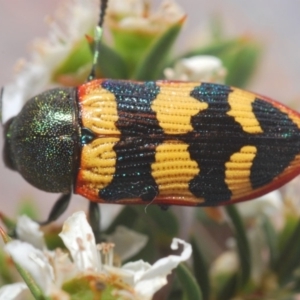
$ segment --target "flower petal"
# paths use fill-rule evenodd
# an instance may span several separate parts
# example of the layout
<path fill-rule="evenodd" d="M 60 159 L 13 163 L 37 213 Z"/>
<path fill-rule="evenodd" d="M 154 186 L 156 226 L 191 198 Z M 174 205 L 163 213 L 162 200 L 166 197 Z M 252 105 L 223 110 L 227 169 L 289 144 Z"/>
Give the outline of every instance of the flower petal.
<path fill-rule="evenodd" d="M 64 1 L 58 10 L 53 20 L 49 20 L 50 28 L 48 38 L 36 40 L 33 46 L 33 50 L 29 61 L 23 61 L 18 67 L 18 72 L 14 82 L 6 86 L 4 89 L 2 100 L 3 105 L 2 116 L 2 122 L 4 123 L 9 119 L 19 113 L 23 105 L 28 99 L 41 92 L 49 85 L 55 71 L 69 55 L 75 45 L 82 39 L 84 35 L 91 31 L 97 21 L 99 5 L 98 1 L 94 0 L 89 1 L 79 0 Z"/>
<path fill-rule="evenodd" d="M 167 284 L 167 278 L 165 277 L 158 277 L 151 279 L 147 280 L 143 280 L 139 282 L 135 285 L 135 292 L 139 295 L 140 299 L 146 300 L 149 299 L 149 300 L 152 299 L 153 295 L 165 285 Z"/>
<path fill-rule="evenodd" d="M 277 190 L 276 190 L 258 198 L 254 201 L 250 201 L 241 203 L 238 204 L 237 207 L 243 218 L 256 218 L 263 215 L 268 216 L 272 216 L 272 215 L 283 211 L 283 204 L 282 197 L 279 191 Z"/>
<path fill-rule="evenodd" d="M 226 75 L 226 71 L 222 64 L 222 61 L 218 58 L 213 56 L 205 55 L 201 55 L 188 58 L 181 59 L 175 64 L 174 68 L 169 68 L 165 69 L 164 74 L 167 79 L 172 80 L 197 81 L 213 82 L 218 83 L 223 83 Z"/>
<path fill-rule="evenodd" d="M 121 1 L 117 0 L 110 0 L 108 4 L 107 15 L 110 15 L 115 16 L 118 18 L 128 16 L 137 16 L 142 17 L 144 14 L 146 8 L 146 4 L 145 1 L 137 0 L 125 0 Z"/>
<path fill-rule="evenodd" d="M 6 285 L 0 288 L 0 299 L 7 300 L 21 300 L 25 299 L 25 294 L 28 294 L 29 296 L 29 291 L 27 286 L 25 283 L 21 282 L 20 282 L 18 283 L 17 283 Z"/>
<path fill-rule="evenodd" d="M 112 234 L 107 237 L 108 242 L 114 243 L 115 245 L 114 252 L 118 254 L 120 257 L 122 261 L 124 261 L 136 254 L 145 246 L 148 241 L 148 237 L 145 235 L 129 229 L 123 226 L 118 226 L 113 234 Z"/>
<path fill-rule="evenodd" d="M 44 253 L 40 250 L 35 248 L 31 245 L 27 243 L 15 240 L 10 242 L 4 246 L 5 251 L 12 257 L 13 261 L 29 272 L 35 281 L 45 293 L 45 294 L 49 294 L 51 290 L 54 279 L 54 274 L 53 269 Z"/>
<path fill-rule="evenodd" d="M 97 249 L 93 232 L 87 220 L 84 212 L 80 211 L 75 213 L 65 221 L 62 232 L 59 235 L 68 249 L 76 265 L 80 271 L 88 271 L 86 270 L 101 271 L 101 262 L 100 255 Z"/>
<path fill-rule="evenodd" d="M 18 238 L 22 241 L 27 242 L 32 245 L 36 248 L 42 250 L 45 246 L 44 236 L 42 231 L 40 229 L 40 225 L 37 223 L 31 220 L 28 216 L 24 215 L 19 217 L 17 221 L 16 230 Z"/>
<path fill-rule="evenodd" d="M 184 241 L 177 238 L 174 238 L 171 245 L 171 249 L 178 250 L 179 244 L 183 244 L 183 250 L 181 255 L 171 255 L 167 257 L 163 258 L 159 260 L 153 265 L 140 277 L 138 282 L 136 282 L 135 289 L 136 293 L 138 293 L 142 299 L 152 299 L 153 294 L 157 291 L 167 283 L 167 275 L 171 273 L 172 270 L 178 266 L 178 264 L 189 259 L 192 253 L 192 248 L 190 244 Z"/>
<path fill-rule="evenodd" d="M 140 279 L 144 280 L 153 278 L 156 276 L 167 276 L 172 270 L 178 266 L 178 264 L 189 259 L 192 253 L 192 248 L 190 244 L 182 240 L 174 237 L 171 245 L 171 249 L 173 250 L 177 250 L 179 246 L 179 244 L 183 244 L 183 250 L 181 254 L 182 255 L 170 255 L 167 257 L 163 258 L 159 260 L 155 263 L 152 266 L 148 271 L 146 271 Z"/>

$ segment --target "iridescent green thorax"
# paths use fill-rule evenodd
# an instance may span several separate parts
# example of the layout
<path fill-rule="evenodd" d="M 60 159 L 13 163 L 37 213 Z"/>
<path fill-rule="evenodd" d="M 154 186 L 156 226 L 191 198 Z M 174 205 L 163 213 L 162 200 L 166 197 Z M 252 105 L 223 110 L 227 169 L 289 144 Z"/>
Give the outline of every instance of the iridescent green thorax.
<path fill-rule="evenodd" d="M 5 143 L 4 156 L 6 165 L 12 169 L 16 170 L 30 183 L 40 189 L 51 192 L 61 192 L 66 193 L 70 191 L 73 183 L 74 171 L 78 155 L 78 138 L 79 134 L 78 117 L 76 102 L 76 89 L 72 88 L 60 88 L 47 91 L 29 100 L 18 115 L 7 122 L 5 129 Z"/>

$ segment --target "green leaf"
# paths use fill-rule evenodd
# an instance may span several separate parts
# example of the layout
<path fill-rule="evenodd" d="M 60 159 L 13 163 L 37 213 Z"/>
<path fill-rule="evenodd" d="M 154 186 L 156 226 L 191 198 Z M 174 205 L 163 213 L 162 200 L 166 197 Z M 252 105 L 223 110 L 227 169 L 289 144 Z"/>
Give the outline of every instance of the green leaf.
<path fill-rule="evenodd" d="M 282 251 L 279 256 L 276 264 L 275 265 L 274 269 L 278 276 L 279 284 L 284 285 L 289 282 L 295 270 L 300 267 L 300 245 L 299 241 L 300 231 L 300 219 L 298 222 L 293 233 L 290 237 L 286 242 Z"/>
<path fill-rule="evenodd" d="M 98 68 L 100 72 L 102 76 L 102 77 L 106 78 L 115 79 L 129 79 L 129 74 L 127 66 L 124 60 L 115 50 L 108 46 L 102 43 L 100 47 L 100 51 L 98 60 L 97 65 L 97 70 Z"/>
<path fill-rule="evenodd" d="M 172 60 L 168 66 L 173 66 L 177 60 L 184 58 L 187 58 L 200 55 L 210 55 L 219 57 L 222 54 L 230 52 L 232 48 L 236 47 L 241 41 L 240 37 L 235 39 L 219 41 L 203 47 L 189 51 L 184 54 L 177 57 L 176 59 Z"/>
<path fill-rule="evenodd" d="M 234 274 L 227 278 L 226 278 L 224 282 L 221 287 L 221 288 L 217 295 L 216 300 L 230 300 L 234 298 L 235 292 L 237 290 L 238 280 L 238 274 Z"/>
<path fill-rule="evenodd" d="M 288 214 L 285 219 L 285 222 L 284 227 L 281 231 L 279 235 L 279 248 L 281 252 L 284 248 L 287 242 L 291 237 L 292 236 L 297 225 L 299 220 L 298 216 L 294 215 Z"/>
<path fill-rule="evenodd" d="M 250 277 L 251 271 L 251 259 L 249 243 L 247 237 L 243 222 L 235 206 L 234 205 L 226 206 L 226 211 L 232 222 L 233 226 L 235 230 L 235 235 L 237 243 L 238 253 L 240 263 L 239 282 L 239 287 L 242 288 L 248 283 Z"/>
<path fill-rule="evenodd" d="M 35 282 L 30 273 L 19 265 L 18 263 L 14 262 L 14 264 L 18 272 L 23 279 L 24 281 L 27 285 L 34 298 L 38 300 L 48 300 L 48 297 L 44 296 L 43 292 L 40 288 Z M 4 230 L 0 227 L 0 234 L 5 244 L 11 241 L 11 239 Z"/>
<path fill-rule="evenodd" d="M 156 205 L 150 205 L 152 206 L 148 206 L 145 210 L 145 207 L 136 207 L 136 209 L 140 212 L 140 216 L 141 216 L 146 219 L 151 219 L 150 224 L 148 222 L 148 227 L 151 223 L 154 224 L 159 230 L 160 231 L 155 233 L 157 234 L 162 234 L 162 233 L 167 236 L 173 238 L 173 237 L 178 235 L 179 227 L 178 221 L 172 210 L 168 209 L 169 210 L 164 210 L 160 207 Z"/>
<path fill-rule="evenodd" d="M 39 215 L 37 207 L 33 200 L 33 199 L 28 198 L 21 201 L 18 206 L 17 215 L 25 215 L 29 217 L 33 220 L 37 220 Z"/>
<path fill-rule="evenodd" d="M 123 30 L 119 28 L 112 30 L 112 34 L 114 41 L 114 48 L 123 59 L 126 63 L 128 69 L 131 75 L 133 73 L 143 56 L 147 50 L 153 42 L 155 40 L 156 34 L 152 34 L 145 32 L 133 30 L 129 30 L 123 29 Z"/>
<path fill-rule="evenodd" d="M 204 47 L 198 48 L 184 54 L 171 61 L 166 67 L 173 67 L 177 60 L 184 58 L 188 58 L 193 56 L 204 55 L 210 55 L 215 56 L 222 60 L 224 66 L 227 70 L 226 84 L 227 84 L 239 87 L 244 87 L 250 79 L 254 72 L 258 62 L 261 51 L 259 47 L 256 42 L 248 38 L 243 37 L 239 37 L 231 40 L 221 40 L 213 43 Z"/>
<path fill-rule="evenodd" d="M 183 20 L 181 20 L 172 26 L 163 34 L 157 39 L 154 42 L 149 48 L 145 54 L 143 58 L 139 63 L 137 67 L 133 76 L 133 79 L 142 81 L 149 80 L 153 80 L 157 79 L 165 63 L 167 56 L 181 29 L 183 24 Z"/>
<path fill-rule="evenodd" d="M 278 240 L 275 229 L 274 229 L 273 225 L 270 221 L 268 217 L 265 216 L 263 220 L 262 228 L 263 228 L 265 235 L 267 244 L 269 249 L 270 259 L 270 267 L 273 269 L 278 258 Z"/>
<path fill-rule="evenodd" d="M 187 300 L 198 299 L 196 300 L 201 300 L 203 299 L 201 291 L 198 285 L 197 284 L 196 280 L 189 270 L 185 265 L 181 263 L 176 269 L 176 274 L 182 287 L 183 291 L 183 299 Z"/>
<path fill-rule="evenodd" d="M 93 56 L 90 50 L 90 46 L 86 39 L 84 38 L 73 47 L 72 51 L 66 59 L 61 64 L 56 70 L 54 74 L 53 75 L 53 80 L 56 81 L 58 77 L 62 75 L 76 73 L 79 69 L 87 64 L 92 62 L 92 58 Z"/>
<path fill-rule="evenodd" d="M 7 230 L 9 236 L 11 237 L 15 236 L 16 221 L 10 218 L 5 215 L 0 211 L 0 219 L 5 226 Z M 2 231 L 0 226 L 1 235 L 2 235 Z M 4 240 L 4 242 L 8 242 L 6 241 Z"/>
<path fill-rule="evenodd" d="M 193 256 L 193 266 L 195 277 L 201 289 L 203 297 L 204 300 L 208 300 L 210 295 L 210 286 L 208 269 L 207 264 L 199 247 L 198 244 L 194 238 L 192 238 L 191 242 L 193 250 L 192 254 Z"/>
<path fill-rule="evenodd" d="M 66 249 L 66 247 L 61 239 L 58 234 L 61 232 L 61 228 L 57 227 L 56 229 L 55 227 L 50 231 L 45 233 L 44 237 L 47 247 L 47 249 L 52 250 L 54 250 L 58 248 L 65 249 Z"/>
<path fill-rule="evenodd" d="M 146 245 L 137 254 L 125 261 L 123 263 L 141 260 L 141 259 L 148 262 L 155 262 L 159 257 L 160 259 L 159 250 L 155 239 L 155 235 L 151 234 L 150 229 L 141 228 L 138 226 L 134 227 L 136 228 L 130 228 L 132 229 L 142 233 L 148 236 L 148 241 Z"/>
<path fill-rule="evenodd" d="M 32 277 L 29 272 L 28 272 L 15 262 L 15 266 L 18 271 L 18 272 L 23 279 L 24 281 L 27 285 L 30 291 L 36 300 L 51 300 L 43 294 L 43 292 L 38 285 L 37 285 Z"/>
<path fill-rule="evenodd" d="M 159 207 L 155 205 L 143 206 L 145 205 L 125 206 L 124 208 L 106 231 L 107 234 L 112 233 L 119 224 L 141 233 L 146 234 L 149 238 L 148 244 L 133 258 L 138 259 L 143 258 L 144 260 L 151 261 L 157 259 L 160 252 L 165 253 L 166 251 L 170 251 L 170 244 L 173 237 L 178 235 L 179 226 L 176 218 L 172 211 L 164 211 Z"/>
<path fill-rule="evenodd" d="M 114 232 L 117 226 L 121 225 L 125 226 L 129 228 L 133 228 L 134 226 L 134 224 L 137 220 L 139 216 L 138 212 L 137 212 L 133 206 L 124 206 L 124 207 L 105 232 L 108 234 Z"/>
<path fill-rule="evenodd" d="M 8 257 L 2 249 L 0 249 L 0 267 L 1 265 L 0 272 L 0 283 L 7 284 L 8 284 L 13 282 L 13 278 L 9 267 L 11 266 L 7 262 Z"/>
<path fill-rule="evenodd" d="M 163 255 L 164 256 L 170 252 L 170 244 L 174 236 L 178 236 L 179 225 L 177 219 L 171 209 L 167 211 L 161 209 L 158 205 L 150 205 L 148 206 L 135 206 L 134 208 L 138 216 L 137 220 L 133 225 L 132 229 L 147 235 L 149 239 L 148 244 L 142 250 L 135 258 L 136 259 L 144 258 L 143 259 L 151 262 L 156 260 Z"/>
<path fill-rule="evenodd" d="M 236 51 L 227 57 L 227 62 L 225 58 L 223 61 L 228 73 L 227 74 L 225 83 L 229 85 L 240 87 L 240 88 L 245 87 L 255 70 L 257 66 L 261 50 L 256 44 L 248 42 L 250 43 L 242 44 L 236 49 Z"/>

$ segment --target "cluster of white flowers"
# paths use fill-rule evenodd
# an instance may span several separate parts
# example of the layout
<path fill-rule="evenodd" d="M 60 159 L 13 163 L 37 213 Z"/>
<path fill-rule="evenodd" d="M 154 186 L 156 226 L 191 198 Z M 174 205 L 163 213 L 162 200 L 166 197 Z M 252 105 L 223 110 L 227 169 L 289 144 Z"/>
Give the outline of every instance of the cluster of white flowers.
<path fill-rule="evenodd" d="M 171 255 L 161 259 L 152 265 L 141 260 L 127 263 L 120 267 L 113 266 L 114 244 L 118 245 L 118 255 L 124 260 L 140 251 L 147 242 L 147 237 L 124 227 L 118 228 L 115 234 L 109 237 L 110 242 L 97 245 L 91 228 L 83 212 L 77 212 L 67 219 L 60 235 L 71 256 L 60 250 L 50 251 L 46 249 L 44 240 L 38 225 L 27 217 L 21 217 L 18 222 L 17 230 L 22 240 L 13 240 L 5 245 L 6 252 L 12 257 L 13 261 L 29 272 L 36 283 L 47 296 L 58 297 L 58 299 L 68 299 L 68 295 L 62 288 L 63 284 L 73 278 L 88 276 L 104 283 L 113 285 L 118 282 L 114 290 L 114 296 L 120 296 L 120 299 L 152 299 L 153 294 L 168 282 L 166 277 L 180 263 L 189 259 L 192 252 L 191 245 L 181 240 L 174 238 L 171 247 L 175 251 L 180 245 L 184 246 L 181 255 Z M 19 299 L 16 297 L 24 297 L 24 292 L 29 290 L 23 282 L 0 287 L 0 299 Z M 128 241 L 123 245 L 121 244 L 124 240 Z"/>
<path fill-rule="evenodd" d="M 222 61 L 216 57 L 207 55 L 200 55 L 198 56 L 193 56 L 189 58 L 185 58 L 180 60 L 176 62 L 174 68 L 169 68 L 165 69 L 164 74 L 167 80 L 171 80 L 194 81 L 198 81 L 220 83 L 224 83 L 225 78 L 226 74 L 226 70 L 223 66 Z"/>
<path fill-rule="evenodd" d="M 74 47 L 82 38 L 94 28 L 98 18 L 99 4 L 98 0 L 91 0 L 87 1 L 81 0 L 69 0 L 63 2 L 54 19 L 50 18 L 48 20 L 50 28 L 48 37 L 44 39 L 39 39 L 34 42 L 30 60 L 19 63 L 18 72 L 13 83 L 5 86 L 2 99 L 3 103 L 2 122 L 5 122 L 20 111 L 25 101 L 44 90 L 50 84 L 53 73 L 62 62 L 67 58 Z"/>
<path fill-rule="evenodd" d="M 114 0 L 110 0 L 107 13 L 109 26 L 113 28 L 118 28 L 128 30 L 151 33 L 163 32 L 165 30 L 171 25 L 183 19 L 185 15 L 183 9 L 173 1 L 169 0 L 163 1 L 155 13 L 150 12 L 150 6 L 148 1 L 142 0 L 130 0 L 124 1 Z"/>

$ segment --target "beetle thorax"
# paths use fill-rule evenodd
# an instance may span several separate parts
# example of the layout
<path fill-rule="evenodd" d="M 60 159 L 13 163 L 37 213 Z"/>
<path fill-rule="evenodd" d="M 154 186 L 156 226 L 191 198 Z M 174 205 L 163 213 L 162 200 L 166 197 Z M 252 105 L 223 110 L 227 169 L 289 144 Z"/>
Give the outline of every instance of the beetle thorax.
<path fill-rule="evenodd" d="M 75 89 L 71 88 L 60 88 L 51 90 L 43 93 L 29 100 L 18 115 L 7 122 L 5 126 L 5 137 L 4 158 L 6 166 L 17 171 L 30 183 L 36 187 L 45 191 L 52 192 L 61 192 L 66 193 L 71 190 L 75 168 L 74 163 L 77 159 L 78 139 L 77 108 L 75 102 Z"/>

